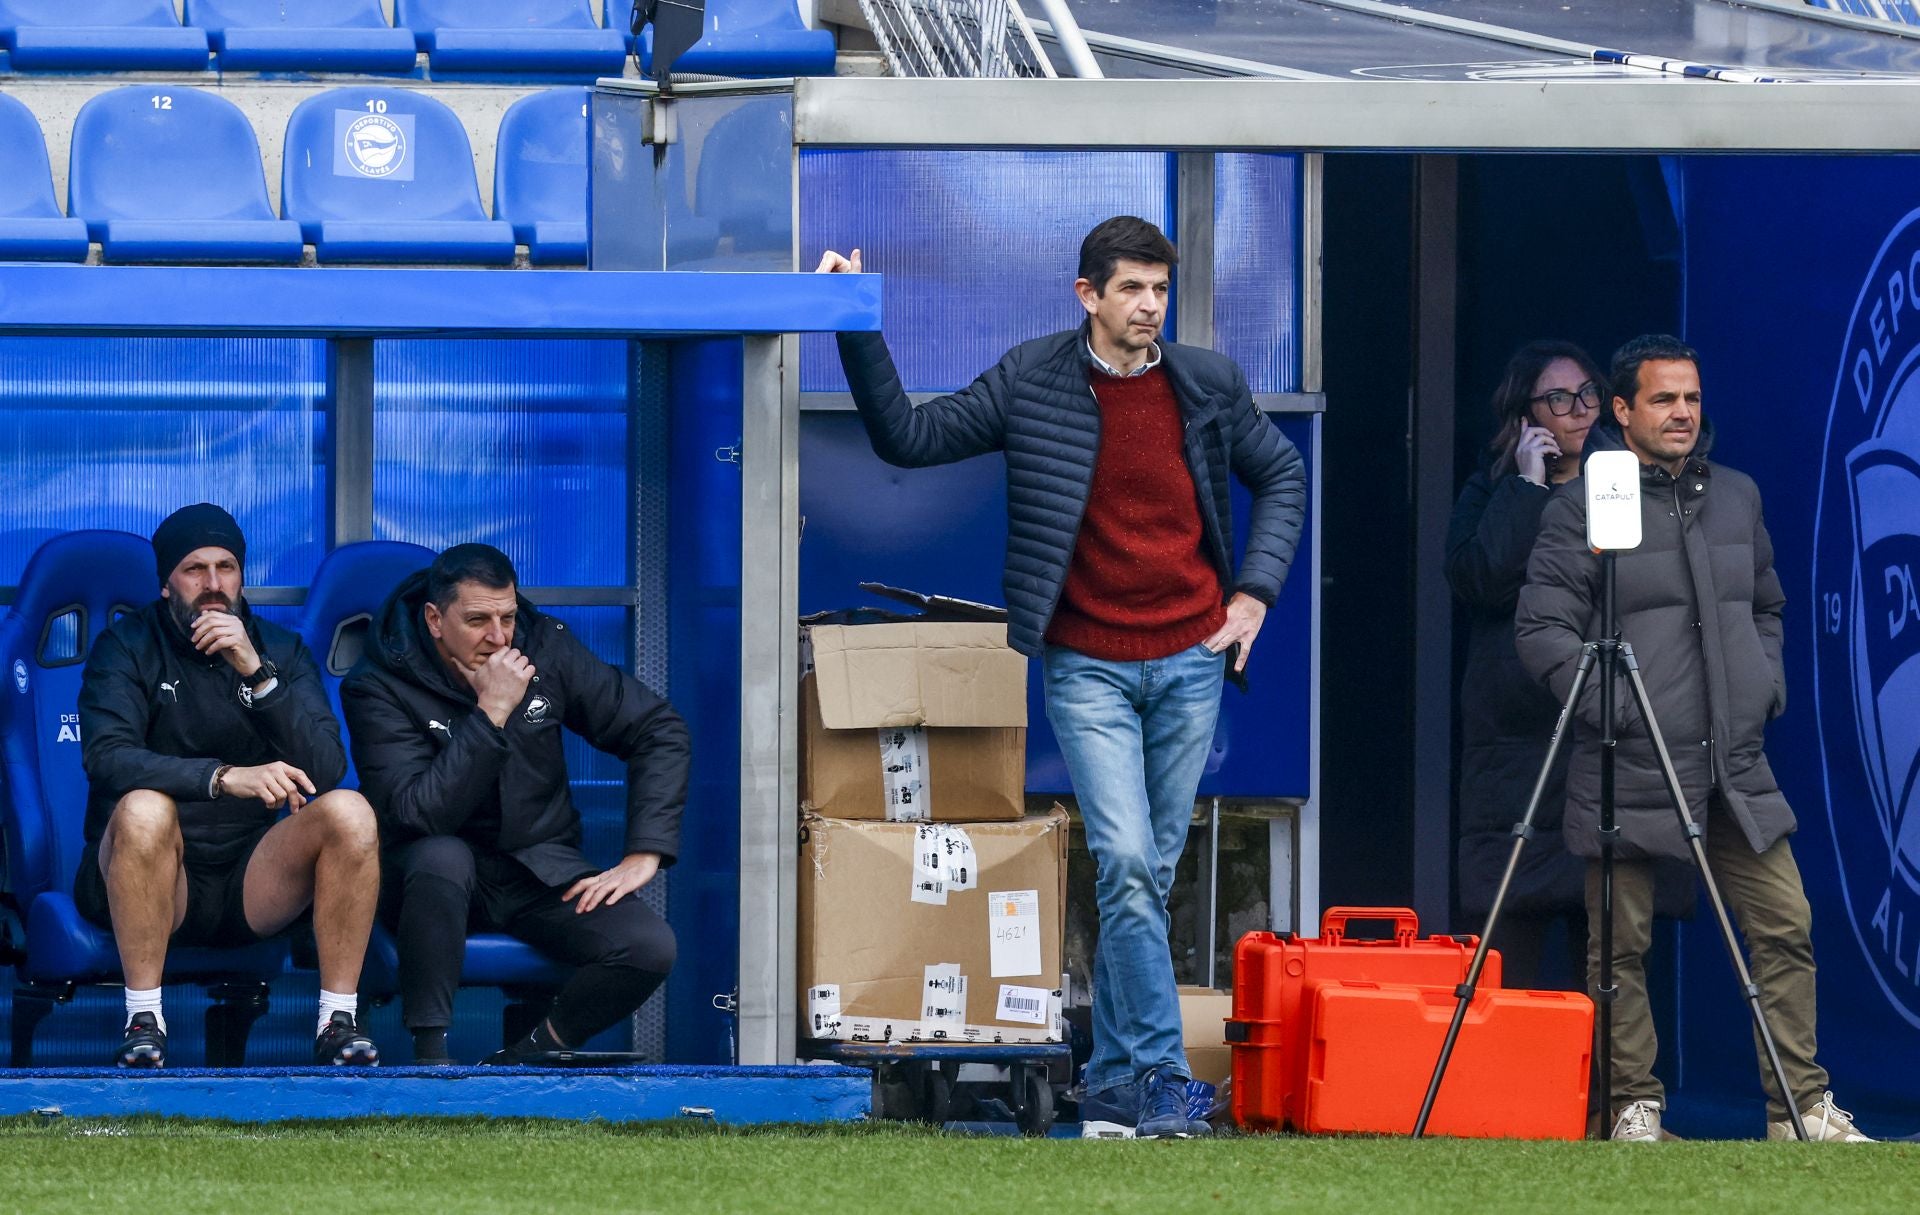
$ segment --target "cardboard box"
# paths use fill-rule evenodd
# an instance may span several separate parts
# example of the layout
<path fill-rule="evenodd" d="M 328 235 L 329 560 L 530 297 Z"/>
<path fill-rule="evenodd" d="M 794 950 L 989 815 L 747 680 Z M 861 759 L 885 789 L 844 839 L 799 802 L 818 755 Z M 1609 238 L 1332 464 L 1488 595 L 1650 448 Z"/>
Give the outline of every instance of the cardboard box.
<path fill-rule="evenodd" d="M 813 671 L 802 679 L 801 786 L 802 810 L 837 818 L 910 822 L 970 822 L 1019 819 L 1024 813 L 1028 660 L 1007 646 L 1005 624 L 913 621 L 859 625 L 820 625 L 809 629 Z"/>
<path fill-rule="evenodd" d="M 1231 1073 L 1231 1050 L 1224 1038 L 1225 1023 L 1232 1013 L 1232 993 L 1203 987 L 1181 986 L 1178 991 L 1183 1027 L 1183 1044 L 1193 1078 L 1219 1087 Z"/>
<path fill-rule="evenodd" d="M 800 1012 L 805 1036 L 850 1041 L 1019 1043 L 1062 1041 L 1059 991 L 1065 911 L 1067 815 L 1057 806 L 1052 812 L 1015 821 L 957 825 L 841 820 L 810 814 L 803 820 L 799 896 Z"/>

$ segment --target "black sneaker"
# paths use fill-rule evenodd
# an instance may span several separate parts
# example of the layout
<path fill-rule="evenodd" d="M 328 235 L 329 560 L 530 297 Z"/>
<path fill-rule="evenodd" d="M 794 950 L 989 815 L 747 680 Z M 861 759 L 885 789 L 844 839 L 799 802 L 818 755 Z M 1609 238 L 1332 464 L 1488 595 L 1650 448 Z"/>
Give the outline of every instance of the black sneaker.
<path fill-rule="evenodd" d="M 484 1066 L 524 1066 L 534 1061 L 544 1059 L 551 1053 L 549 1049 L 538 1044 L 533 1035 L 529 1034 L 518 1041 L 484 1058 L 480 1063 Z"/>
<path fill-rule="evenodd" d="M 167 1040 L 165 1032 L 160 1029 L 157 1017 L 151 1012 L 140 1012 L 133 1015 L 126 1026 L 123 1041 L 115 1057 L 116 1066 L 123 1068 L 156 1069 L 164 1066 Z"/>
<path fill-rule="evenodd" d="M 321 1065 L 373 1066 L 378 1064 L 378 1049 L 371 1039 L 358 1029 L 353 1014 L 337 1009 L 330 1015 L 327 1025 L 317 1034 L 314 1050 L 315 1063 Z"/>

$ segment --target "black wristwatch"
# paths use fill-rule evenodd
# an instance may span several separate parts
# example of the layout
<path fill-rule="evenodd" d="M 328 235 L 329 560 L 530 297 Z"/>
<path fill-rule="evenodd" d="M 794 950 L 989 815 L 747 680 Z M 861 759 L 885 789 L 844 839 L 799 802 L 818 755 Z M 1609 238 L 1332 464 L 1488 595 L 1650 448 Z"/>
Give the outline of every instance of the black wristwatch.
<path fill-rule="evenodd" d="M 264 684 L 278 676 L 278 669 L 271 660 L 262 658 L 259 666 L 253 674 L 240 676 L 241 682 L 253 689 L 257 689 Z"/>

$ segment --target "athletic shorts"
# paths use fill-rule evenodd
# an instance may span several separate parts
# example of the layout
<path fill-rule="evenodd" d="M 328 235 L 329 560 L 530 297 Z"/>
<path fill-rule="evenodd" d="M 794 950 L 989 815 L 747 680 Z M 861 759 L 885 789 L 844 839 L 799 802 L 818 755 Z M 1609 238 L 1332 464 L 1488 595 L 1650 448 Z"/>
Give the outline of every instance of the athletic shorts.
<path fill-rule="evenodd" d="M 269 828 L 264 826 L 245 840 L 234 862 L 213 864 L 197 863 L 190 854 L 186 859 L 187 908 L 184 919 L 170 938 L 169 946 L 227 948 L 251 945 L 263 939 L 249 927 L 244 910 L 244 877 L 252 854 Z M 75 881 L 74 898 L 82 917 L 111 933 L 112 922 L 104 875 L 100 871 L 97 843 L 86 846 Z"/>

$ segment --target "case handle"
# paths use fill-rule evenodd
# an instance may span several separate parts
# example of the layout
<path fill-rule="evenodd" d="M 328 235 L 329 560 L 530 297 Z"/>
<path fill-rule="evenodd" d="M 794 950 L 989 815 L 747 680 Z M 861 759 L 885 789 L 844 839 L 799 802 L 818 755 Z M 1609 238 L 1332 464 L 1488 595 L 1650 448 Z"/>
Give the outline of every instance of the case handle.
<path fill-rule="evenodd" d="M 1391 921 L 1394 928 L 1393 940 L 1400 945 L 1411 945 L 1418 936 L 1418 916 L 1411 908 L 1398 907 L 1333 907 L 1324 910 L 1321 927 L 1321 939 L 1328 944 L 1339 944 L 1345 939 L 1347 926 L 1353 921 Z"/>

